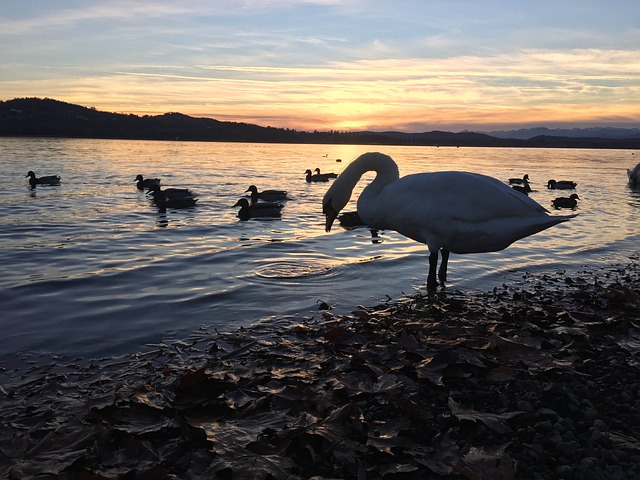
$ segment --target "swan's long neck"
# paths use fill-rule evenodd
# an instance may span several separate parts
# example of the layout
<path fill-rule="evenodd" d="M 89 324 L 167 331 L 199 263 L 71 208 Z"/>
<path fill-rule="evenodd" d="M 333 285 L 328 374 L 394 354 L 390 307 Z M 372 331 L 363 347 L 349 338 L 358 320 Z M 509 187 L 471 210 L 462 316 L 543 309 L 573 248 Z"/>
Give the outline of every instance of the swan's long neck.
<path fill-rule="evenodd" d="M 349 191 L 352 192 L 355 186 L 364 174 L 370 171 L 376 171 L 376 177 L 365 189 L 362 195 L 369 197 L 375 197 L 385 186 L 399 178 L 399 173 L 397 165 L 389 156 L 379 153 L 365 153 L 349 165 L 336 181 L 344 177 L 344 184 L 349 186 Z"/>
<path fill-rule="evenodd" d="M 375 198 L 385 186 L 399 178 L 399 172 L 396 164 L 389 156 L 379 153 L 366 153 L 359 157 L 345 168 L 326 193 L 323 200 L 323 211 L 327 217 L 326 230 L 330 231 L 333 221 L 337 215 L 347 204 L 357 183 L 366 172 L 375 171 L 376 176 L 372 183 L 365 188 L 361 196 L 369 199 L 371 205 L 376 205 Z"/>

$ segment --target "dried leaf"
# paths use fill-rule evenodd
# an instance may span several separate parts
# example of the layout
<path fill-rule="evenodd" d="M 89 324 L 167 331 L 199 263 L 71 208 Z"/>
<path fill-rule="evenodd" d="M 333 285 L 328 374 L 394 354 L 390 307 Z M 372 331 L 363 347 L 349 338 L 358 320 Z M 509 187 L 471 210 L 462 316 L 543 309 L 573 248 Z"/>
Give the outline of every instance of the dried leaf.
<path fill-rule="evenodd" d="M 448 404 L 452 414 L 459 420 L 481 421 L 483 423 L 488 427 L 500 433 L 506 433 L 511 430 L 506 421 L 525 412 L 519 411 L 506 412 L 499 414 L 481 412 L 470 409 L 463 408 L 450 397 L 448 398 Z"/>

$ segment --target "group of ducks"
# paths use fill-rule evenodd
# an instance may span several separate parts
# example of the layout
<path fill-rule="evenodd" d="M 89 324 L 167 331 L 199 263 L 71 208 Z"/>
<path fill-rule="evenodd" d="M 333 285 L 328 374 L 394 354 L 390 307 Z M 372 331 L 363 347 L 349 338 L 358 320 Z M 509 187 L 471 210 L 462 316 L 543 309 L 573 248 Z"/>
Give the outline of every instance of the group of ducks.
<path fill-rule="evenodd" d="M 507 180 L 511 188 L 527 195 L 533 191 L 530 186 L 530 182 L 528 174 L 526 174 L 521 178 L 511 178 Z M 575 209 L 577 206 L 577 200 L 580 199 L 577 193 L 573 193 L 568 197 L 558 197 L 551 201 L 554 208 L 558 209 L 563 208 Z M 577 183 L 573 181 L 565 180 L 556 181 L 554 178 L 547 181 L 547 188 L 557 190 L 572 190 L 576 188 Z"/>
<path fill-rule="evenodd" d="M 135 179 L 138 190 L 146 190 L 152 197 L 154 202 L 161 212 L 166 212 L 166 208 L 185 208 L 194 206 L 198 200 L 197 195 L 187 188 L 168 188 L 162 189 L 160 185 L 161 181 L 159 178 L 145 179 L 140 173 Z"/>
<path fill-rule="evenodd" d="M 528 196 L 513 192 L 515 186 L 529 187 L 529 178 L 527 174 L 521 179 L 510 179 L 509 184 L 489 176 L 467 172 L 436 172 L 413 174 L 400 178 L 398 167 L 391 157 L 377 152 L 363 154 L 346 167 L 324 194 L 322 206 L 326 219 L 325 228 L 328 233 L 342 210 L 348 203 L 356 185 L 364 174 L 371 171 L 377 173 L 372 182 L 363 189 L 357 202 L 357 217 L 371 229 L 392 230 L 428 246 L 429 254 L 428 289 L 434 289 L 446 281 L 449 255 L 501 251 L 518 240 L 574 218 L 576 215 L 549 215 L 548 211 Z M 243 198 L 234 205 L 241 207 L 238 216 L 242 219 L 263 216 L 279 216 L 283 201 L 287 200 L 287 192 L 282 190 L 266 190 L 261 192 L 253 185 L 244 193 L 251 193 L 250 200 Z M 187 189 L 160 189 L 160 179 L 145 179 L 140 175 L 136 178 L 138 188 L 149 190 L 157 204 L 168 206 L 193 204 L 197 201 L 195 195 Z M 54 176 L 37 178 L 33 172 L 28 173 L 32 187 L 39 184 L 54 185 L 60 183 L 60 177 Z M 576 182 L 548 180 L 548 189 L 576 189 Z M 628 172 L 630 186 L 640 184 L 640 163 Z M 558 208 L 572 208 L 571 196 L 566 202 L 559 197 L 552 203 Z M 307 171 L 308 181 L 327 181 L 313 178 L 313 172 Z"/>
<path fill-rule="evenodd" d="M 242 220 L 249 220 L 250 218 L 265 217 L 277 218 L 281 216 L 281 211 L 284 205 L 276 202 L 287 200 L 287 192 L 282 190 L 267 190 L 259 192 L 255 185 L 251 185 L 244 193 L 250 193 L 250 201 L 246 198 L 242 198 L 231 207 L 241 207 L 237 215 Z M 160 184 L 160 179 L 145 179 L 140 173 L 135 180 L 138 189 L 145 190 L 153 196 L 153 200 L 162 212 L 168 208 L 184 208 L 194 206 L 198 200 L 196 195 L 190 190 L 186 188 L 171 188 L 161 189 Z"/>
<path fill-rule="evenodd" d="M 241 198 L 233 207 L 241 207 L 238 213 L 238 217 L 242 220 L 248 220 L 251 218 L 277 218 L 281 217 L 281 211 L 284 206 L 284 201 L 288 200 L 288 192 L 283 190 L 276 190 L 272 189 L 259 191 L 255 185 L 251 185 L 244 193 L 250 193 L 250 201 L 245 198 Z M 305 179 L 307 183 L 318 182 L 326 182 L 339 176 L 335 173 L 322 173 L 318 167 L 313 170 L 307 169 L 305 172 Z"/>

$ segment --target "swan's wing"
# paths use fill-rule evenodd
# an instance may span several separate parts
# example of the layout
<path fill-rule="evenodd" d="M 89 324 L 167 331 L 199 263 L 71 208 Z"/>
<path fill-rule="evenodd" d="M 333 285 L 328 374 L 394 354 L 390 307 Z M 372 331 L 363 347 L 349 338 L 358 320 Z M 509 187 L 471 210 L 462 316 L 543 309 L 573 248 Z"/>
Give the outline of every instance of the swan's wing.
<path fill-rule="evenodd" d="M 389 184 L 379 194 L 379 208 L 383 210 L 385 216 L 414 218 L 418 216 L 436 220 L 456 220 L 472 222 L 480 222 L 498 217 L 529 216 L 538 216 L 545 213 L 546 209 L 527 196 L 514 190 L 495 178 L 479 174 L 464 172 L 437 172 L 406 176 Z"/>
<path fill-rule="evenodd" d="M 535 233 L 563 220 L 548 216 L 545 209 L 535 201 L 497 180 L 487 176 L 463 172 L 438 172 L 425 174 L 410 175 L 388 185 L 377 195 L 367 194 L 366 188 L 358 202 L 358 212 L 367 225 L 382 229 L 391 229 L 420 242 L 425 243 L 432 249 L 445 247 L 456 253 L 500 250 L 519 238 Z"/>

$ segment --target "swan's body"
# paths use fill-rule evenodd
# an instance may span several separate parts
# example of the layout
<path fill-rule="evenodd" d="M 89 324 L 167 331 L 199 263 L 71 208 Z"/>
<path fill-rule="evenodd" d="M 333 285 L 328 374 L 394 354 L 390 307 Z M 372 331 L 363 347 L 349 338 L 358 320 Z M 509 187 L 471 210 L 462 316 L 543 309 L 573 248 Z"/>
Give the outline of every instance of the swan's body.
<path fill-rule="evenodd" d="M 521 178 L 512 178 L 508 179 L 509 184 L 512 185 L 519 185 L 523 186 L 529 184 L 529 178 L 528 174 L 526 174 Z"/>
<path fill-rule="evenodd" d="M 308 183 L 315 182 L 327 182 L 329 181 L 329 177 L 323 175 L 315 174 L 315 176 L 309 168 L 305 172 L 306 177 L 305 178 Z"/>
<path fill-rule="evenodd" d="M 577 200 L 579 200 L 579 196 L 575 193 L 567 197 L 559 197 L 553 200 L 552 204 L 556 209 L 563 208 L 569 208 L 574 209 L 577 205 Z"/>
<path fill-rule="evenodd" d="M 322 173 L 320 172 L 320 168 L 315 168 L 314 171 L 316 176 L 323 177 L 329 179 L 333 179 L 338 177 L 338 174 L 332 172 L 330 173 Z"/>
<path fill-rule="evenodd" d="M 460 254 L 498 251 L 504 249 L 517 240 L 568 220 L 574 216 L 550 216 L 546 209 L 528 197 L 516 191 L 497 179 L 479 174 L 464 172 L 441 172 L 414 174 L 400 178 L 397 165 L 389 156 L 378 153 L 366 153 L 346 167 L 325 194 L 323 202 L 323 211 L 326 216 L 326 230 L 330 231 L 334 220 L 350 199 L 353 189 L 364 173 L 375 170 L 377 176 L 362 192 L 357 203 L 357 211 L 363 222 L 370 228 L 395 230 L 405 236 L 427 245 L 430 252 L 427 286 L 434 289 L 437 285 L 436 276 L 438 252 L 442 250 L 442 263 L 437 273 L 440 280 L 445 282 L 449 252 Z"/>
<path fill-rule="evenodd" d="M 148 189 L 154 186 L 160 186 L 160 179 L 156 178 L 150 179 L 144 179 L 142 175 L 138 174 L 135 179 L 137 188 L 140 190 Z"/>
<path fill-rule="evenodd" d="M 270 202 L 262 202 L 251 204 L 249 202 L 246 198 L 241 198 L 233 207 L 241 206 L 241 207 L 237 215 L 241 220 L 248 220 L 251 218 L 277 218 L 281 217 L 281 210 L 284 206 L 281 204 Z"/>
<path fill-rule="evenodd" d="M 551 179 L 547 182 L 547 187 L 550 189 L 575 189 L 577 185 L 577 183 L 573 181 L 568 181 L 564 180 L 558 181 Z"/>
<path fill-rule="evenodd" d="M 37 177 L 33 171 L 29 171 L 25 177 L 29 177 L 29 185 L 33 188 L 37 185 L 44 185 L 55 186 L 60 185 L 60 176 L 56 175 L 45 176 L 41 177 Z"/>
<path fill-rule="evenodd" d="M 251 185 L 246 191 L 251 193 L 251 203 L 254 204 L 261 200 L 268 202 L 275 202 L 287 200 L 287 192 L 283 190 L 264 190 L 260 193 L 255 185 Z"/>
<path fill-rule="evenodd" d="M 627 170 L 629 185 L 633 187 L 640 186 L 640 163 L 638 163 L 632 170 L 630 169 Z"/>

